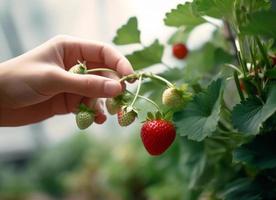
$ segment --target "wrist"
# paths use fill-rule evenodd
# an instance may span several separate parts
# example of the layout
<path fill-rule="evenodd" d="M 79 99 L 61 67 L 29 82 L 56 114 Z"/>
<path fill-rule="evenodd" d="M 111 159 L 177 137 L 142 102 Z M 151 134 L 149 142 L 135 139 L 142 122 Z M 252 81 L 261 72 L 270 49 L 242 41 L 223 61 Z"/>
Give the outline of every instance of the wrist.
<path fill-rule="evenodd" d="M 8 96 L 6 87 L 9 86 L 10 79 L 9 76 L 11 69 L 6 63 L 5 61 L 4 63 L 0 63 L 0 108 L 3 108 L 7 106 L 9 102 L 8 103 L 7 96 Z"/>

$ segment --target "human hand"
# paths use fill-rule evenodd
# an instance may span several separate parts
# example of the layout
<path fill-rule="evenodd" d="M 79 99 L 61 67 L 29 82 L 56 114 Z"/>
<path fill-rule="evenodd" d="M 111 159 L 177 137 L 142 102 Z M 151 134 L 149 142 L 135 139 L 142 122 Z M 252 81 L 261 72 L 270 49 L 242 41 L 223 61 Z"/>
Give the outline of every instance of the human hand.
<path fill-rule="evenodd" d="M 123 89 L 116 76 L 107 72 L 102 72 L 95 75 L 88 74 L 84 75 L 74 74 L 66 72 L 79 61 L 86 60 L 87 69 L 103 67 L 113 69 L 123 76 L 133 73 L 133 69 L 127 59 L 116 50 L 108 45 L 101 43 L 91 41 L 68 36 L 57 36 L 38 47 L 20 56 L 0 64 L 0 126 L 15 126 L 24 125 L 41 121 L 57 114 L 65 114 L 75 112 L 78 105 L 82 102 L 96 111 L 95 123 L 104 123 L 106 117 L 103 112 L 101 101 L 97 98 L 106 97 L 114 97 L 121 93 Z"/>

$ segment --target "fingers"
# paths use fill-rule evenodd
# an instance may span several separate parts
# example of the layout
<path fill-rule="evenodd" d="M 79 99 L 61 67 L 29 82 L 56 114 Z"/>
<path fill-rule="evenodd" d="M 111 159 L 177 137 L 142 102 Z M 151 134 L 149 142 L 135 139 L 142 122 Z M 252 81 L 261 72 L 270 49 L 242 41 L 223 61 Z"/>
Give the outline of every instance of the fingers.
<path fill-rule="evenodd" d="M 133 73 L 132 67 L 128 60 L 117 50 L 111 46 L 107 44 L 79 38 L 68 36 L 59 36 L 58 39 L 59 43 L 63 46 L 64 58 L 64 63 L 69 64 L 68 68 L 72 66 L 79 60 L 84 60 L 88 62 L 108 67 L 116 71 L 122 75 L 127 75 Z"/>
<path fill-rule="evenodd" d="M 111 79 L 119 81 L 120 79 L 120 77 L 119 77 L 115 74 L 111 72 L 101 72 L 100 75 Z M 121 82 L 122 90 L 125 91 L 126 87 L 126 86 L 125 82 Z"/>
<path fill-rule="evenodd" d="M 71 93 L 91 98 L 112 97 L 119 95 L 122 91 L 122 87 L 119 81 L 114 80 L 106 77 L 94 75 L 82 75 L 69 73 L 63 70 L 59 70 L 59 72 L 54 76 L 52 76 L 51 81 L 53 82 L 51 90 L 53 90 L 53 93 Z"/>

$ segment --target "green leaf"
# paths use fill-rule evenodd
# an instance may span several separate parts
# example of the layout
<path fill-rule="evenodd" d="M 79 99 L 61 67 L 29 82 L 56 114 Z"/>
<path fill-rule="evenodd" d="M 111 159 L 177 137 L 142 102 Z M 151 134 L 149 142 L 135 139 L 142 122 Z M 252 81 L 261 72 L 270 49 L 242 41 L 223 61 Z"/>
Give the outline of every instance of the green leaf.
<path fill-rule="evenodd" d="M 166 16 L 164 20 L 165 24 L 168 26 L 178 27 L 183 26 L 192 26 L 192 27 L 196 26 L 205 22 L 205 20 L 201 17 L 193 13 L 192 4 L 188 2 L 184 4 L 179 4 L 176 9 L 172 9 L 170 12 L 166 13 Z"/>
<path fill-rule="evenodd" d="M 276 135 L 275 133 L 271 133 L 269 134 L 265 134 L 256 136 L 252 142 L 243 145 L 237 149 L 234 153 L 234 158 L 235 160 L 245 162 L 245 163 L 251 165 L 249 166 L 255 167 L 259 169 L 268 169 L 276 167 L 276 147 L 275 143 L 276 139 Z"/>
<path fill-rule="evenodd" d="M 269 78 L 276 79 L 276 68 L 272 68 L 274 69 L 267 70 L 265 74 L 265 76 Z"/>
<path fill-rule="evenodd" d="M 255 177 L 251 176 L 250 178 L 242 178 L 235 180 L 229 184 L 227 184 L 225 189 L 222 193 L 222 195 L 221 199 L 230 200 L 261 200 L 276 199 L 276 172 L 275 167 L 274 169 L 270 169 L 259 171 L 258 172 Z M 239 176 L 240 176 L 244 173 L 240 173 Z"/>
<path fill-rule="evenodd" d="M 223 91 L 223 79 L 219 79 L 214 81 L 210 84 L 205 92 L 201 92 L 197 94 L 194 98 L 185 108 L 185 109 L 179 112 L 175 113 L 174 117 L 174 121 L 177 128 L 177 132 L 182 136 L 186 136 L 190 139 L 198 141 L 201 141 L 208 136 L 212 135 L 212 134 L 216 129 L 220 116 L 219 116 L 221 108 L 221 102 Z"/>
<path fill-rule="evenodd" d="M 150 46 L 146 47 L 142 50 L 136 51 L 131 54 L 126 56 L 136 71 L 137 70 L 142 69 L 150 66 L 156 64 L 161 63 L 162 58 L 164 49 L 164 46 L 160 44 L 158 40 L 155 40 Z"/>
<path fill-rule="evenodd" d="M 232 0 L 207 0 L 209 1 L 203 0 L 194 0 L 192 4 L 194 11 L 198 13 L 199 15 L 203 16 L 205 15 L 217 18 L 231 18 L 233 11 L 234 1 Z"/>
<path fill-rule="evenodd" d="M 235 128 L 236 128 L 240 131 L 246 134 L 254 135 L 258 134 L 263 122 L 271 116 L 276 110 L 276 85 L 272 86 L 266 100 L 267 101 L 263 103 L 259 98 L 255 97 L 251 97 L 246 100 L 240 104 L 236 105 L 233 110 L 232 117 L 233 124 Z"/>
<path fill-rule="evenodd" d="M 233 56 L 221 48 L 217 48 L 214 44 L 207 42 L 201 49 L 191 52 L 190 53 L 187 58 L 186 63 L 187 63 L 184 69 L 184 79 L 189 82 L 196 82 L 196 81 L 201 79 L 205 76 L 212 76 L 217 73 L 221 70 L 220 66 L 225 63 L 229 63 L 233 60 Z"/>
<path fill-rule="evenodd" d="M 262 11 L 256 12 L 251 15 L 249 20 L 248 23 L 245 24 L 240 27 L 241 33 L 242 34 L 257 35 L 261 35 L 276 38 L 276 28 L 274 19 L 276 18 L 276 11 L 268 10 L 270 11 Z"/>
<path fill-rule="evenodd" d="M 138 30 L 137 19 L 136 17 L 131 17 L 128 21 L 127 23 L 117 30 L 117 34 L 113 40 L 113 43 L 117 45 L 123 45 L 127 44 L 140 43 L 140 31 Z"/>
<path fill-rule="evenodd" d="M 181 153 L 182 151 L 180 165 L 181 165 L 185 173 L 190 172 L 187 174 L 189 181 L 189 188 L 194 189 L 199 187 L 203 185 L 201 184 L 197 185 L 200 181 L 201 177 L 204 177 L 204 173 L 208 160 L 204 150 L 204 143 L 202 142 L 197 142 L 190 140 L 186 138 L 182 138 L 181 141 Z"/>
<path fill-rule="evenodd" d="M 238 200 L 236 199 L 243 200 L 263 200 L 259 186 L 257 183 L 253 182 L 249 179 L 245 178 L 241 178 L 233 182 L 226 186 L 228 188 L 224 191 L 223 195 L 225 200 Z"/>

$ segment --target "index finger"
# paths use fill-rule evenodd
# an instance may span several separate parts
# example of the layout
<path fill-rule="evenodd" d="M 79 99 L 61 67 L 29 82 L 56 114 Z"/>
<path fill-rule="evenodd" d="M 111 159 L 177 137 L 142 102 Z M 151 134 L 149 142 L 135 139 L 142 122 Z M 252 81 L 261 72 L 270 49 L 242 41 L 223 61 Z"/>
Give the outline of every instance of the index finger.
<path fill-rule="evenodd" d="M 110 45 L 105 43 L 98 42 L 90 40 L 73 37 L 69 36 L 65 36 L 63 40 L 64 56 L 66 59 L 66 52 L 72 59 L 72 55 L 74 57 L 79 57 L 79 60 L 85 60 L 85 61 L 101 65 L 101 66 L 105 66 L 116 71 L 120 74 L 124 76 L 124 75 L 128 75 L 132 73 L 134 73 L 133 69 L 129 61 L 120 52 Z"/>

